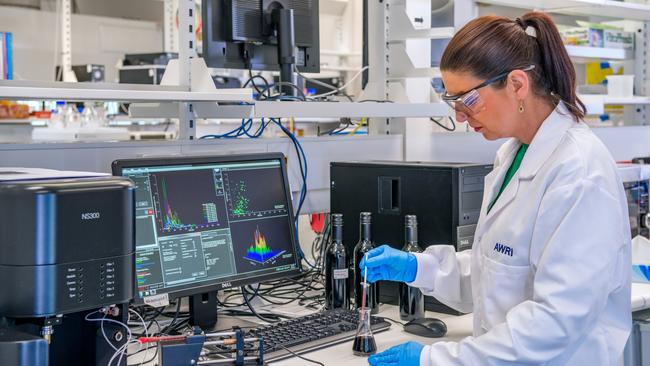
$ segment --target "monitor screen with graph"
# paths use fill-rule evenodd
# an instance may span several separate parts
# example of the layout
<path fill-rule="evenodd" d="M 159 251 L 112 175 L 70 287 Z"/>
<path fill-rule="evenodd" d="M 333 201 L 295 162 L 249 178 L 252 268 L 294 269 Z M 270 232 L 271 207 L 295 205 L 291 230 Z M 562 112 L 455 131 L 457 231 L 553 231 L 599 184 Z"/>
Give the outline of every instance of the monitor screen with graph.
<path fill-rule="evenodd" d="M 285 162 L 282 154 L 271 153 L 239 156 L 120 160 L 113 163 L 113 174 L 128 177 L 136 184 L 136 301 L 166 293 L 172 298 L 295 275 L 300 269 Z"/>

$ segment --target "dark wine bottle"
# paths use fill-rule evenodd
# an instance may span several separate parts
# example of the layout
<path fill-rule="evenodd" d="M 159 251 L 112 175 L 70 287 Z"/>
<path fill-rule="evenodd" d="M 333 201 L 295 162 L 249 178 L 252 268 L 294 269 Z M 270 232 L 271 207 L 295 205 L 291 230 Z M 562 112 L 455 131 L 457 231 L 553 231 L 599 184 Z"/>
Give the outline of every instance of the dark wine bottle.
<path fill-rule="evenodd" d="M 359 241 L 354 249 L 354 265 L 353 269 L 354 273 L 355 303 L 357 308 L 362 307 L 363 295 L 363 289 L 362 285 L 364 281 L 364 274 L 362 270 L 360 270 L 359 265 L 365 254 L 369 251 L 374 248 L 371 235 L 371 223 L 372 217 L 370 212 L 362 212 L 360 215 L 360 222 Z M 365 306 L 371 310 L 372 314 L 376 314 L 379 310 L 379 303 L 378 286 L 376 282 L 368 286 L 366 290 L 366 299 Z"/>
<path fill-rule="evenodd" d="M 325 264 L 326 277 L 325 282 L 326 308 L 327 310 L 340 308 L 349 309 L 349 296 L 348 281 L 349 275 L 348 260 L 343 242 L 343 219 L 342 214 L 331 214 L 332 225 L 332 240 L 326 251 Z"/>
<path fill-rule="evenodd" d="M 399 283 L 399 304 L 400 318 L 403 320 L 411 320 L 424 318 L 424 297 L 421 291 L 417 288 L 411 287 L 404 283 Z M 406 252 L 419 253 L 423 251 L 418 245 L 417 222 L 417 217 L 414 215 L 405 215 L 405 244 L 402 250 Z"/>

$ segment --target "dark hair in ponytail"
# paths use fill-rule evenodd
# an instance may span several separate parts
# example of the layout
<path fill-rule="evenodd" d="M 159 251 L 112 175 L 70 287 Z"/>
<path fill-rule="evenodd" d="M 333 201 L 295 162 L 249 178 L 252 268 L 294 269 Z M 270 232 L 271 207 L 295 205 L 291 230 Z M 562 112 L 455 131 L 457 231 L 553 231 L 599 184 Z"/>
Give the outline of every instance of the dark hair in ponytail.
<path fill-rule="evenodd" d="M 530 12 L 515 20 L 500 16 L 490 15 L 477 18 L 469 22 L 452 38 L 443 55 L 441 62 L 441 70 L 468 72 L 479 78 L 487 79 L 503 73 L 522 68 L 532 64 L 536 67 L 528 73 L 532 80 L 533 91 L 539 96 L 546 97 L 554 104 L 563 101 L 576 121 L 583 119 L 587 110 L 576 94 L 576 73 L 556 26 L 549 16 L 540 12 Z M 505 86 L 506 80 L 493 84 L 496 88 Z"/>

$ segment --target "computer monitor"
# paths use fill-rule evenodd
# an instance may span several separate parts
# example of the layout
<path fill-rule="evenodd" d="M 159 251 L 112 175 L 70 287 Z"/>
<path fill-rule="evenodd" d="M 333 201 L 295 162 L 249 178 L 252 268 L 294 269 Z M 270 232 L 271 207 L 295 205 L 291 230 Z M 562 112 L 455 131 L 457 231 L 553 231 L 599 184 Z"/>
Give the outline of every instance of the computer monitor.
<path fill-rule="evenodd" d="M 200 308 L 199 302 L 208 303 L 202 314 L 196 313 L 197 322 L 208 324 L 216 322 L 216 290 L 297 275 L 301 269 L 284 154 L 278 153 L 250 155 L 121 160 L 113 162 L 113 174 L 127 177 L 135 182 L 136 252 L 136 305 L 161 295 L 171 298 L 187 296 L 197 301 L 195 311 Z M 214 294 L 213 301 L 208 301 L 204 294 Z"/>
<path fill-rule="evenodd" d="M 293 69 L 296 65 L 301 72 L 320 73 L 319 12 L 319 0 L 204 0 L 202 7 L 203 45 L 203 57 L 208 67 L 281 71 L 281 81 L 295 83 Z M 294 93 L 293 87 L 282 87 L 284 94 Z"/>

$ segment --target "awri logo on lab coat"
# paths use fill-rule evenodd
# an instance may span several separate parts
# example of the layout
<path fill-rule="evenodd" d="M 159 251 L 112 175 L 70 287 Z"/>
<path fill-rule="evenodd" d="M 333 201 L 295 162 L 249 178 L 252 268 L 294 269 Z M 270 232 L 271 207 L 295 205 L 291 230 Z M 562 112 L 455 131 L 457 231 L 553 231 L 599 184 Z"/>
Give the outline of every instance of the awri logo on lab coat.
<path fill-rule="evenodd" d="M 493 250 L 498 252 L 512 257 L 513 255 L 513 249 L 510 247 L 503 244 L 497 242 Z"/>

